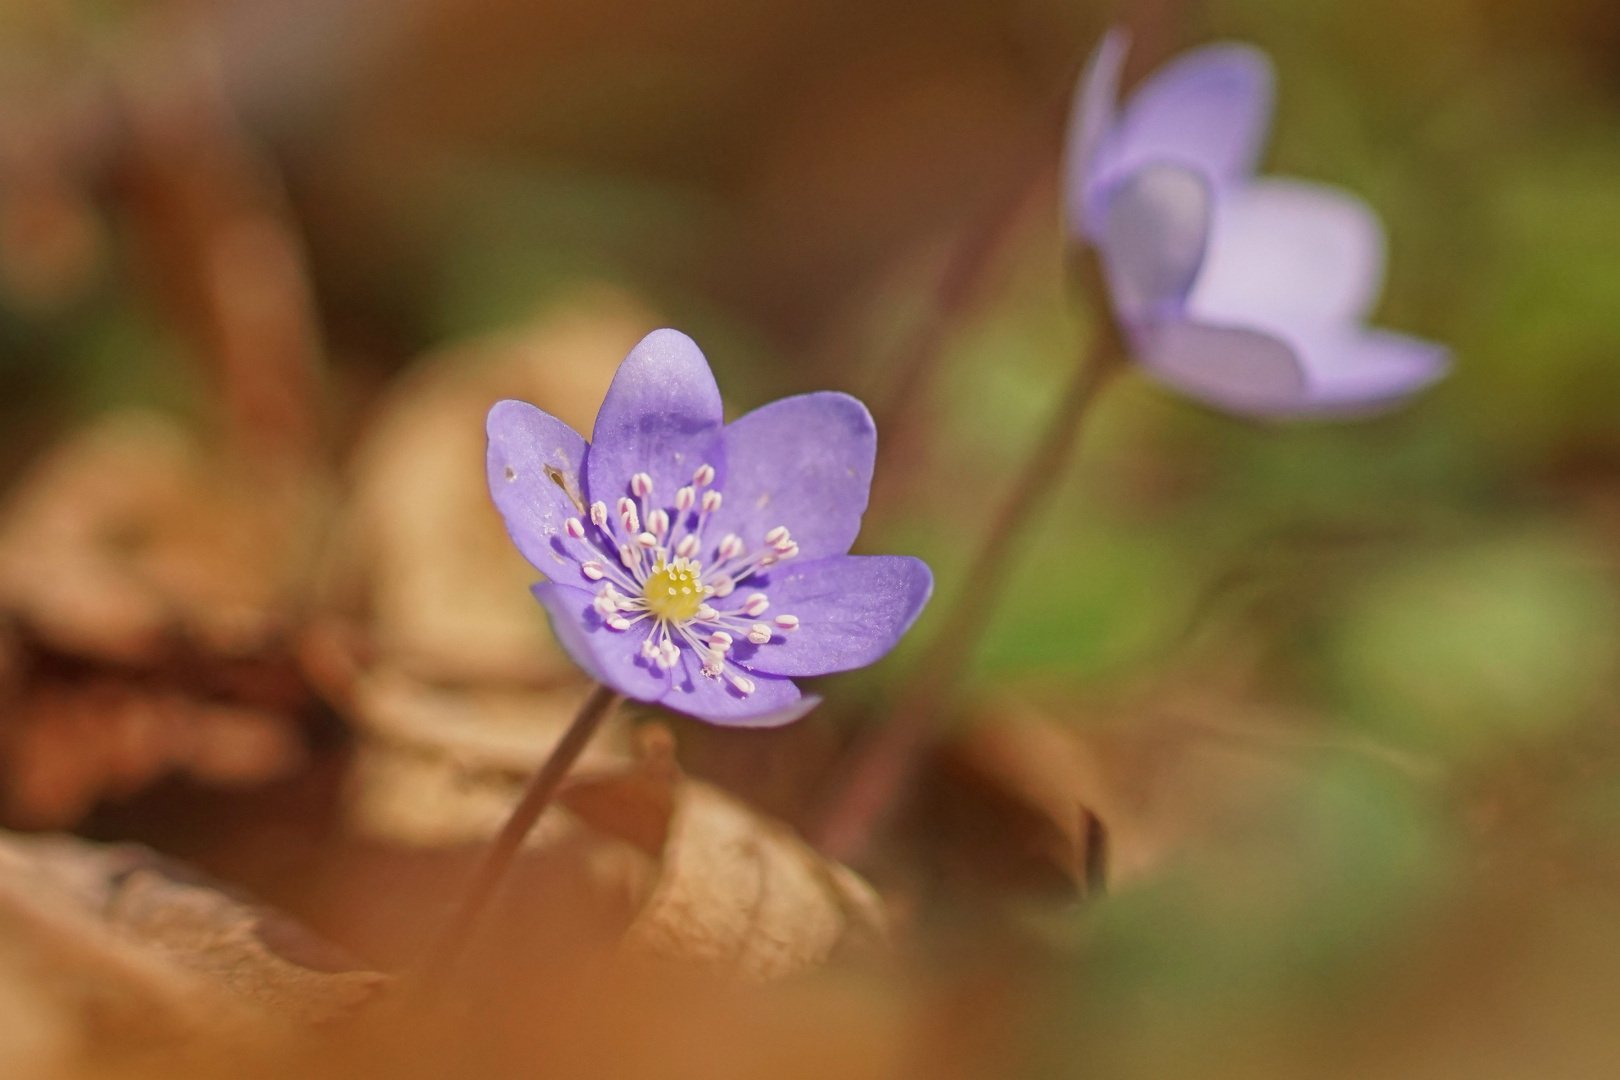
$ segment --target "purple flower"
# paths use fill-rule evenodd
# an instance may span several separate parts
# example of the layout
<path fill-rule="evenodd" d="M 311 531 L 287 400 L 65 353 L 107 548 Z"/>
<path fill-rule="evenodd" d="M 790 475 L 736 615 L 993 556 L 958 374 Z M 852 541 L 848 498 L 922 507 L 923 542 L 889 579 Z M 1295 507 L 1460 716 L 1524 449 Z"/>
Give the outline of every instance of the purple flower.
<path fill-rule="evenodd" d="M 1272 71 L 1265 54 L 1244 45 L 1216 44 L 1187 53 L 1152 77 L 1118 110 L 1115 99 L 1128 39 L 1117 29 L 1103 38 L 1082 79 L 1071 123 L 1065 176 L 1066 214 L 1072 234 L 1097 246 L 1102 258 L 1114 312 L 1141 364 L 1159 380 L 1201 401 L 1236 413 L 1263 416 L 1365 413 L 1389 406 L 1444 375 L 1448 350 L 1437 344 L 1362 325 L 1381 289 L 1385 250 L 1380 220 L 1361 200 L 1336 188 L 1295 179 L 1254 177 L 1272 112 Z"/>
<path fill-rule="evenodd" d="M 932 592 L 932 574 L 919 559 L 895 556 L 849 556 L 869 494 L 876 432 L 865 406 L 847 395 L 827 392 L 782 399 L 724 426 L 720 395 L 704 356 L 688 336 L 665 328 L 643 338 L 621 365 L 598 414 L 591 444 L 557 419 L 522 401 L 502 400 L 488 413 L 487 475 L 491 493 L 516 546 L 549 580 L 533 587 L 563 645 L 581 668 L 625 696 L 731 726 L 767 726 L 789 722 L 813 707 L 790 679 L 852 669 L 872 663 L 891 649 L 919 614 Z"/>

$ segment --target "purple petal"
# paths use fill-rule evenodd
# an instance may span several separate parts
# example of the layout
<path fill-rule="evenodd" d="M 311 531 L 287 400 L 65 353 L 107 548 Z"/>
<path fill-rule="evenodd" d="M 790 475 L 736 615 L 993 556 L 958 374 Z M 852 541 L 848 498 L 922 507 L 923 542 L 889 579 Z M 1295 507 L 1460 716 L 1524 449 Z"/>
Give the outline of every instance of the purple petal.
<path fill-rule="evenodd" d="M 714 543 L 728 533 L 737 533 L 752 551 L 761 546 L 766 531 L 786 525 L 805 560 L 847 552 L 857 535 L 868 498 L 876 446 L 876 430 L 865 406 L 850 396 L 832 391 L 781 399 L 744 416 L 725 428 L 724 442 L 728 471 L 723 491 L 723 505 L 705 528 L 705 538 Z"/>
<path fill-rule="evenodd" d="M 646 702 L 658 702 L 670 689 L 670 675 L 641 657 L 640 648 L 652 629 L 649 621 L 638 622 L 625 631 L 615 631 L 606 627 L 592 605 L 594 597 L 591 591 L 569 585 L 542 583 L 532 587 L 532 592 L 546 609 L 554 634 L 573 660 L 592 677 L 629 698 Z"/>
<path fill-rule="evenodd" d="M 802 696 L 797 686 L 786 678 L 748 674 L 754 688 L 747 695 L 741 692 L 726 678 L 711 678 L 702 673 L 702 660 L 691 648 L 681 648 L 681 663 L 671 674 L 672 685 L 659 703 L 665 707 L 725 726 L 750 727 L 773 727 L 789 723 L 801 717 L 819 702 L 819 698 Z"/>
<path fill-rule="evenodd" d="M 1140 360 L 1145 368 L 1160 381 L 1206 404 L 1244 415 L 1285 415 L 1297 413 L 1307 398 L 1307 377 L 1292 347 L 1275 336 L 1260 331 L 1175 320 L 1148 328 L 1136 334 Z"/>
<path fill-rule="evenodd" d="M 653 505 L 667 505 L 676 489 L 689 483 L 700 464 L 711 464 L 722 478 L 725 465 L 720 435 L 724 415 L 719 391 L 703 354 L 689 337 L 673 329 L 660 329 L 644 337 L 621 364 L 598 413 L 586 467 L 588 496 L 612 506 L 620 496 L 629 495 L 631 476 L 646 471 L 654 481 Z"/>
<path fill-rule="evenodd" d="M 583 518 L 583 508 L 574 501 L 582 495 L 580 472 L 588 450 L 584 439 L 563 422 L 525 402 L 504 399 L 491 408 L 486 421 L 487 436 L 486 469 L 489 490 L 515 545 L 528 561 L 548 577 L 569 571 L 594 552 L 584 541 L 567 537 L 564 526 L 568 518 Z"/>
<path fill-rule="evenodd" d="M 741 645 L 735 651 L 736 662 L 752 671 L 789 676 L 806 676 L 849 670 L 871 664 L 892 649 L 922 611 L 932 592 L 932 574 L 921 560 L 903 556 L 835 556 L 801 564 L 790 563 L 773 570 L 767 591 L 772 607 L 763 622 L 782 614 L 798 617 L 797 630 L 776 631 L 770 643 L 756 647 Z"/>
<path fill-rule="evenodd" d="M 1129 31 L 1117 26 L 1110 29 L 1101 40 L 1089 59 L 1076 91 L 1067 134 L 1063 167 L 1066 223 L 1068 234 L 1077 237 L 1087 232 L 1085 192 L 1092 159 L 1115 122 L 1119 82 L 1130 42 Z"/>
<path fill-rule="evenodd" d="M 1216 201 L 1206 260 L 1188 301 L 1190 314 L 1203 321 L 1267 325 L 1277 321 L 1353 322 L 1363 317 L 1374 303 L 1383 282 L 1385 243 L 1377 215 L 1363 201 L 1337 188 L 1291 179 L 1271 178 L 1222 192 Z"/>
<path fill-rule="evenodd" d="M 1449 368 L 1449 350 L 1439 344 L 1388 331 L 1347 326 L 1288 331 L 1284 336 L 1295 346 L 1305 366 L 1308 383 L 1307 397 L 1300 414 L 1318 416 L 1368 414 L 1392 408 L 1410 395 L 1442 378 Z"/>
<path fill-rule="evenodd" d="M 1341 324 L 1242 329 L 1181 321 L 1157 327 L 1141 335 L 1144 366 L 1160 380 L 1203 402 L 1237 414 L 1280 418 L 1366 415 L 1393 408 L 1408 396 L 1443 377 L 1449 367 L 1449 351 L 1442 345 L 1387 331 Z"/>
<path fill-rule="evenodd" d="M 1099 228 L 1108 189 L 1141 167 L 1156 163 L 1180 164 L 1200 171 L 1216 186 L 1250 175 L 1258 162 L 1270 120 L 1273 90 L 1273 70 L 1265 54 L 1250 46 L 1229 43 L 1206 46 L 1183 55 L 1144 84 L 1129 100 L 1119 121 L 1092 157 L 1086 183 L 1086 220 Z"/>
<path fill-rule="evenodd" d="M 1199 172 L 1177 165 L 1156 165 L 1139 170 L 1115 189 L 1109 200 L 1101 245 L 1107 273 L 1110 297 L 1121 321 L 1128 325 L 1161 318 L 1179 310 L 1200 274 L 1211 223 L 1213 198 L 1207 181 Z"/>

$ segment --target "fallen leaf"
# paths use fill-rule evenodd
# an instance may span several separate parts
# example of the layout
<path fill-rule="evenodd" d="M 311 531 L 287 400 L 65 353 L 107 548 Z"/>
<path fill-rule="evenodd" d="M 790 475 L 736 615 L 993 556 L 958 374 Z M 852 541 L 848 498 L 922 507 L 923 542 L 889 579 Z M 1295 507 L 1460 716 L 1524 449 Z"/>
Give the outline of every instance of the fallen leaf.
<path fill-rule="evenodd" d="M 92 675 L 76 681 L 43 681 L 32 686 L 11 713 L 4 767 L 6 781 L 3 804 L 7 820 L 35 827 L 62 827 L 80 820 L 100 798 L 126 796 L 175 771 L 215 787 L 249 787 L 289 775 L 304 765 L 307 755 L 296 720 L 278 712 L 200 700 L 171 689 L 157 688 L 110 675 Z"/>
<path fill-rule="evenodd" d="M 931 842 L 970 874 L 1022 890 L 1055 874 L 1065 877 L 1083 894 L 1092 820 L 1102 824 L 1109 884 L 1123 887 L 1155 875 L 1184 852 L 1205 847 L 1273 804 L 1296 780 L 1312 755 L 1328 753 L 1376 758 L 1403 772 L 1421 771 L 1421 763 L 1394 758 L 1372 743 L 1336 739 L 1309 716 L 1288 715 L 1242 698 L 1180 687 L 1161 689 L 1122 705 L 1115 716 L 1092 716 L 1084 723 L 1068 722 L 1025 704 L 1004 700 L 982 710 L 961 735 L 935 750 L 914 817 L 935 835 Z M 969 820 L 969 827 L 951 828 L 944 824 L 955 817 Z"/>
<path fill-rule="evenodd" d="M 470 342 L 424 358 L 392 391 L 354 455 L 352 492 L 326 592 L 330 603 L 364 624 L 378 656 L 424 679 L 463 683 L 503 681 L 542 685 L 575 678 L 578 672 L 552 639 L 543 614 L 527 589 L 540 577 L 513 546 L 485 486 L 485 416 L 493 403 L 506 397 L 528 400 L 587 433 L 620 360 L 657 320 L 626 295 L 598 288 L 570 298 L 525 330 Z"/>
<path fill-rule="evenodd" d="M 655 733 L 650 751 L 644 734 L 642 763 L 616 774 L 576 779 L 563 791 L 560 801 L 594 828 L 622 839 L 658 860 L 655 873 L 636 876 L 639 910 L 622 938 L 629 952 L 717 967 L 747 981 L 772 981 L 822 965 L 838 948 L 868 946 L 887 942 L 890 923 L 882 901 L 870 885 L 848 868 L 824 859 L 785 824 L 768 817 L 712 785 L 679 775 L 666 738 Z"/>
<path fill-rule="evenodd" d="M 104 418 L 62 441 L 31 468 L 0 509 L 0 607 L 15 628 L 5 639 L 0 704 L 8 747 L 4 804 L 10 821 L 35 826 L 71 826 L 101 798 L 127 795 L 171 772 L 182 771 L 203 782 L 235 786 L 279 779 L 304 763 L 302 716 L 315 699 L 285 649 L 309 568 L 308 536 L 318 500 L 307 492 L 257 487 L 225 457 L 216 459 L 179 424 L 154 413 L 127 412 Z"/>
<path fill-rule="evenodd" d="M 193 876 L 188 869 L 133 846 L 103 846 L 68 837 L 0 833 L 0 1001 L 26 1003 L 19 1016 L 30 1019 L 31 1037 L 18 1040 L 0 1034 L 0 1064 L 13 1065 L 19 1056 L 30 1068 L 6 1069 L 7 1078 L 58 1075 L 64 1067 L 139 1050 L 181 1050 L 199 1035 L 228 1033 L 250 1047 L 290 1023 L 326 1022 L 348 1015 L 382 991 L 387 977 L 364 969 L 287 918 L 229 895 Z"/>
<path fill-rule="evenodd" d="M 362 676 L 353 691 L 353 708 L 364 726 L 349 780 L 349 820 L 360 833 L 429 848 L 480 841 L 494 834 L 514 807 L 528 781 L 566 729 L 592 688 L 577 681 L 547 690 L 516 687 L 444 687 L 431 685 L 391 667 L 380 667 Z M 610 718 L 582 755 L 582 768 L 603 768 L 625 759 L 625 728 Z M 530 837 L 530 843 L 543 844 L 568 829 L 562 815 L 547 813 Z"/>
<path fill-rule="evenodd" d="M 296 514 L 289 504 L 262 490 L 248 490 L 224 461 L 215 459 L 177 423 L 154 413 L 131 411 L 109 416 L 66 438 L 33 465 L 0 509 L 0 602 L 52 648 L 66 654 L 120 663 L 149 663 L 159 658 L 171 638 L 179 634 L 237 655 L 254 650 L 285 623 L 286 594 L 297 576 L 287 559 Z"/>
<path fill-rule="evenodd" d="M 654 955 L 724 966 L 743 979 L 777 979 L 822 964 L 842 942 L 884 940 L 888 924 L 881 900 L 871 886 L 847 868 L 824 859 L 784 824 L 763 816 L 715 787 L 690 780 L 678 785 L 658 882 L 625 936 L 626 947 Z"/>

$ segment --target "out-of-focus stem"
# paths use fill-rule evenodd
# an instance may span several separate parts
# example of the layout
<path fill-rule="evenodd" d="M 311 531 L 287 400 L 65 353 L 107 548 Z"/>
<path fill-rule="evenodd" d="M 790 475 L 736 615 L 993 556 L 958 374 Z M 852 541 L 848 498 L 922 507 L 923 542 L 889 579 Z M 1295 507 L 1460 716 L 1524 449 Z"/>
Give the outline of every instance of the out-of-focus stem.
<path fill-rule="evenodd" d="M 417 992 L 426 994 L 453 970 L 472 933 L 528 835 L 552 801 L 561 784 L 602 721 L 621 697 L 615 692 L 600 684 L 592 691 L 555 747 L 531 780 L 523 796 L 489 848 L 445 928 L 427 952 L 418 972 Z"/>
<path fill-rule="evenodd" d="M 1054 107 L 1050 115 L 1032 126 L 1031 136 L 1018 154 L 1021 159 L 982 217 L 959 234 L 936 281 L 927 312 L 898 351 L 892 379 L 873 411 L 877 429 L 881 434 L 871 505 L 878 508 L 897 505 L 897 494 L 911 484 L 922 459 L 926 458 L 926 417 L 932 383 L 938 376 L 945 347 L 991 286 L 994 271 L 1031 204 L 1050 182 L 1052 132 L 1062 128 L 1065 112 Z"/>
<path fill-rule="evenodd" d="M 1090 408 L 1129 355 L 1107 304 L 1101 268 L 1093 250 L 1086 248 L 1076 253 L 1074 273 L 1092 311 L 1093 340 L 1086 356 L 1079 362 L 1062 400 L 1016 480 L 1011 493 L 984 536 L 962 580 L 972 585 L 961 589 L 903 687 L 892 720 L 857 751 L 851 771 L 815 836 L 821 852 L 844 863 L 859 860 L 910 777 L 919 750 L 953 697 L 978 646 L 1012 569 L 1016 545 L 1063 477 Z"/>

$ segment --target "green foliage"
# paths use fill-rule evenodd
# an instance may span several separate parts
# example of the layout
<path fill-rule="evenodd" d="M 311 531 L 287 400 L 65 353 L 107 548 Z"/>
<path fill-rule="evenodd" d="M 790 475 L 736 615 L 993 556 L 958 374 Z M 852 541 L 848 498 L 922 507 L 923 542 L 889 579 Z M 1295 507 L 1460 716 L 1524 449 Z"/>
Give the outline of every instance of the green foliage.
<path fill-rule="evenodd" d="M 1620 639 L 1620 609 L 1610 572 L 1564 535 L 1531 533 L 1415 556 L 1376 572 L 1349 600 L 1334 653 L 1340 695 L 1350 716 L 1392 742 L 1455 754 L 1552 737 L 1594 705 Z"/>

